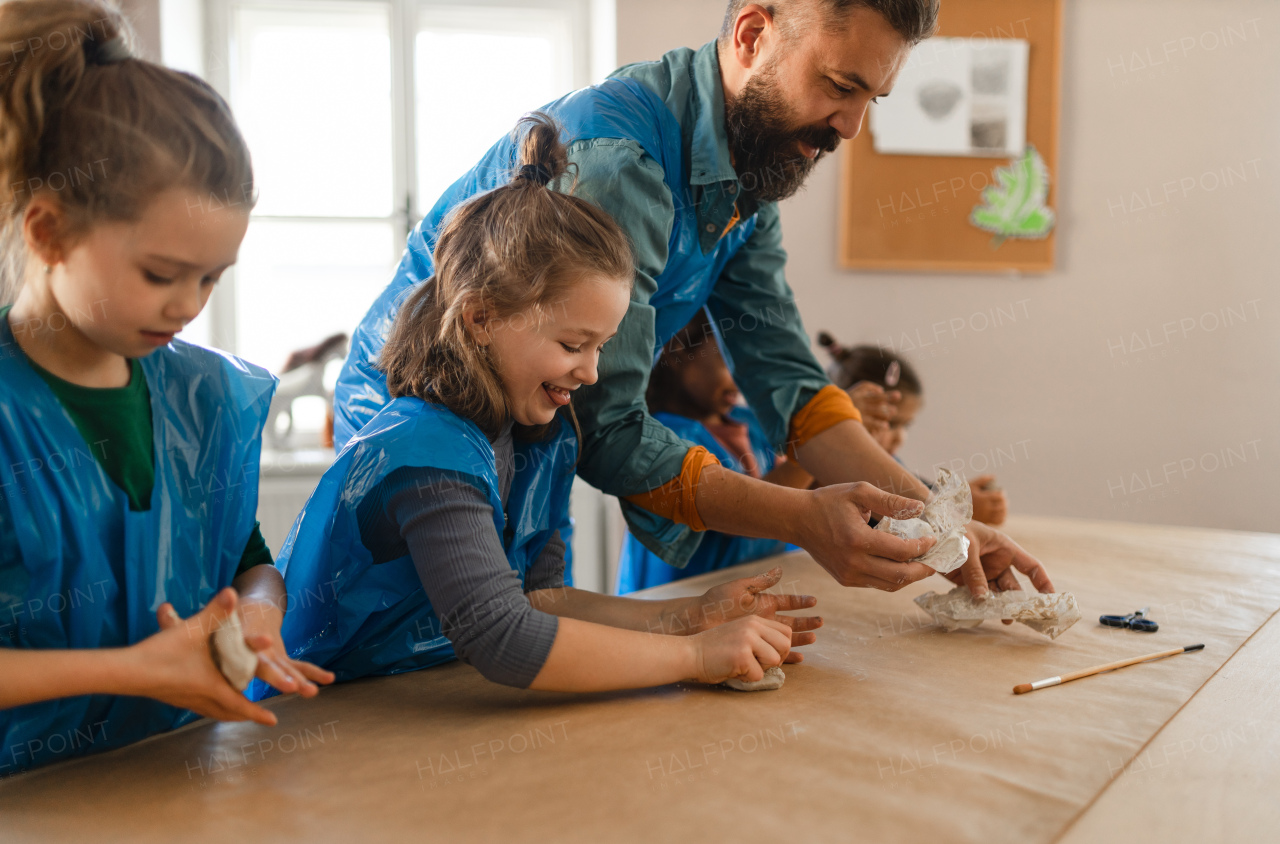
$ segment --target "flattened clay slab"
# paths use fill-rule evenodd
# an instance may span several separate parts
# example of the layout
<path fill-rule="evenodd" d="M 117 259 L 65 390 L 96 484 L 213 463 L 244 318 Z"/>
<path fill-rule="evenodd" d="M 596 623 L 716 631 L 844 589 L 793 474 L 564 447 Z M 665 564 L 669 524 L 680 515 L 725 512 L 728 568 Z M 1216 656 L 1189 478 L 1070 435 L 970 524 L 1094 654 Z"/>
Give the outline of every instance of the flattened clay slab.
<path fill-rule="evenodd" d="M 1070 592 L 1042 594 L 1020 591 L 992 592 L 985 601 L 975 600 L 966 586 L 958 586 L 943 596 L 931 591 L 916 598 L 915 602 L 948 632 L 958 629 L 976 627 L 985 620 L 999 620 L 1008 619 L 1020 622 L 1054 640 L 1082 618 L 1075 596 Z"/>

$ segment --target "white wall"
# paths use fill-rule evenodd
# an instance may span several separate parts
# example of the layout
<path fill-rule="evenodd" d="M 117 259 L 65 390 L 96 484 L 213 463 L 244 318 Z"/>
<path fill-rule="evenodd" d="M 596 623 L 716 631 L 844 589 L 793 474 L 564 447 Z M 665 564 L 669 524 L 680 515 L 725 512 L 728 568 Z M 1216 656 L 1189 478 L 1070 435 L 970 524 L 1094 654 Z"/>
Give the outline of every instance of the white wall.
<path fill-rule="evenodd" d="M 1280 532 L 1280 503 L 1273 478 L 1280 476 L 1280 239 L 1274 231 L 1280 220 L 1280 4 L 1266 0 L 1067 0 L 1064 43 L 1061 148 L 1057 179 L 1058 270 L 1042 277 L 899 274 L 845 271 L 836 266 L 837 159 L 820 164 L 806 191 L 783 204 L 783 221 L 792 284 L 811 336 L 824 327 L 845 342 L 879 342 L 896 347 L 919 369 L 928 399 L 903 455 L 916 470 L 952 460 L 974 473 L 993 463 L 1015 512 Z M 618 0 L 619 62 L 650 59 L 675 46 L 696 46 L 715 36 L 725 5 L 721 0 Z M 903 342 L 918 333 L 930 347 Z M 1158 207 L 1144 207 L 1148 191 Z"/>
<path fill-rule="evenodd" d="M 160 0 L 116 0 L 121 10 L 130 20 L 137 36 L 137 50 L 145 58 L 156 61 L 161 59 L 161 45 Z"/>

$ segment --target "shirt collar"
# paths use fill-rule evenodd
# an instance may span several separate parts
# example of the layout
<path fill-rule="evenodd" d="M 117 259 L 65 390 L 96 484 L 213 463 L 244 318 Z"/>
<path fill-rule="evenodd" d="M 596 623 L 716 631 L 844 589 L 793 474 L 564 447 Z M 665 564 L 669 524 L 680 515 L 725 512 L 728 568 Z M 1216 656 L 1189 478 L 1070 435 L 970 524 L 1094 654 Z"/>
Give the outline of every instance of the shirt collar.
<path fill-rule="evenodd" d="M 725 120 L 725 103 L 717 50 L 717 41 L 713 40 L 704 45 L 695 53 L 692 64 L 694 121 L 691 139 L 690 168 L 690 185 L 702 185 L 738 181 L 730 157 Z"/>

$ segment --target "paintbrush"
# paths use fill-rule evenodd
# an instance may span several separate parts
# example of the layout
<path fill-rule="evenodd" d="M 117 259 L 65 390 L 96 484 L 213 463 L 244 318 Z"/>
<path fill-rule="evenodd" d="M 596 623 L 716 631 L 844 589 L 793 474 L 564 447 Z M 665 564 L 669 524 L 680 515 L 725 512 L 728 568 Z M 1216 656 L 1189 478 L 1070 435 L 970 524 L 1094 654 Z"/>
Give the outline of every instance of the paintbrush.
<path fill-rule="evenodd" d="M 1046 687 L 1058 685 L 1074 680 L 1127 666 L 1193 651 L 1204 649 L 1204 644 L 1195 644 L 1122 660 L 1031 683 L 1024 683 L 1015 686 L 1013 690 L 1015 694 L 1022 694 Z"/>

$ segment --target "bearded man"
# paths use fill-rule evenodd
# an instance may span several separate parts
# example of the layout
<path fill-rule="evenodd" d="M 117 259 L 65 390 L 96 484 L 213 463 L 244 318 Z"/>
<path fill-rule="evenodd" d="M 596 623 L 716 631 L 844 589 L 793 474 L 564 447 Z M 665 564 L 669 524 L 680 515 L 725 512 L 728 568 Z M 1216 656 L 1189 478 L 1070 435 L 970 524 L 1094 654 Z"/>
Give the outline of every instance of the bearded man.
<path fill-rule="evenodd" d="M 668 563 L 683 567 L 705 530 L 782 540 L 803 547 L 842 584 L 894 590 L 934 573 L 912 559 L 931 547 L 933 540 L 903 540 L 868 527 L 869 514 L 900 516 L 913 513 L 930 491 L 871 439 L 848 395 L 831 383 L 814 356 L 788 285 L 777 202 L 796 193 L 821 157 L 858 133 L 869 102 L 888 95 L 913 46 L 935 30 L 938 0 L 775 0 L 767 5 L 731 0 L 719 38 L 696 50 L 676 49 L 656 61 L 623 66 L 600 85 L 575 92 L 543 108 L 564 125 L 572 175 L 550 186 L 593 201 L 612 215 L 630 236 L 635 254 L 635 289 L 619 332 L 602 351 L 597 382 L 577 390 L 572 403 L 582 428 L 577 473 L 594 486 L 621 499 L 631 533 Z M 813 491 L 782 488 L 723 467 L 704 449 L 681 439 L 648 415 L 645 388 L 658 351 L 705 306 L 738 386 L 778 450 L 789 454 L 822 485 Z M 385 380 L 375 365 L 399 303 L 415 285 L 432 282 L 431 250 L 448 211 L 475 195 L 509 181 L 517 161 L 518 138 L 504 138 L 447 191 L 412 234 L 395 279 L 361 322 L 336 390 L 335 437 L 339 449 L 388 401 Z M 1042 592 L 1053 589 L 1042 566 L 1002 534 L 975 521 L 970 528 L 970 560 L 951 577 L 979 594 L 1018 586 L 1012 569 L 1022 570 Z"/>

